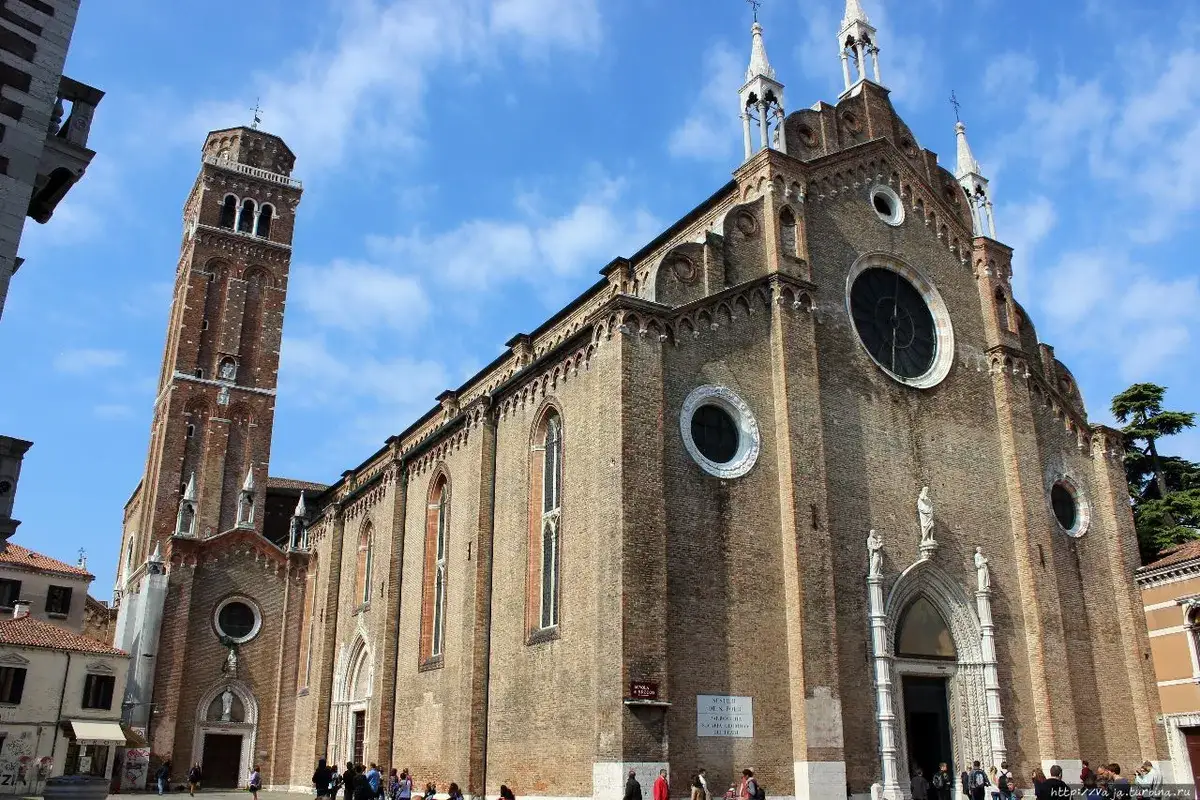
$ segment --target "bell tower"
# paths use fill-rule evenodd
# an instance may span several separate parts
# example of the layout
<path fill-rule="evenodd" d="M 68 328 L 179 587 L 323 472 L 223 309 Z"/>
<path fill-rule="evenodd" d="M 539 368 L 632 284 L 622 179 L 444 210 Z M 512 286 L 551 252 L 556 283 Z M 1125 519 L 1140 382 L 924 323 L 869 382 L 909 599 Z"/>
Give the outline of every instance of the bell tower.
<path fill-rule="evenodd" d="M 263 508 L 272 431 L 280 346 L 295 213 L 302 193 L 301 183 L 290 176 L 296 158 L 281 138 L 250 126 L 209 132 L 205 140 L 199 173 L 184 206 L 182 242 L 143 480 L 127 506 L 119 586 L 130 581 L 156 546 L 174 538 L 207 539 L 234 528 L 262 530 L 263 514 L 247 511 Z"/>

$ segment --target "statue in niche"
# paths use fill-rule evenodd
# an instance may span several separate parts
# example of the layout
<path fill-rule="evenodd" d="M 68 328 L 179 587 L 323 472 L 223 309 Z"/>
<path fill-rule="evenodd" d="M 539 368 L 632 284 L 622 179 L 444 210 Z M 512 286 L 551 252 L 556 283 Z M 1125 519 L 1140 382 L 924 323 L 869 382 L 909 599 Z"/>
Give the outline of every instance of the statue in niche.
<path fill-rule="evenodd" d="M 231 690 L 227 687 L 220 696 L 222 710 L 220 720 L 223 722 L 230 722 L 232 719 L 232 708 L 234 696 Z"/>
<path fill-rule="evenodd" d="M 983 555 L 980 546 L 975 549 L 974 561 L 977 574 L 977 591 L 983 592 L 990 591 L 990 571 L 988 566 L 989 560 Z"/>
<path fill-rule="evenodd" d="M 237 677 L 238 658 L 235 646 L 230 646 L 222 670 L 222 672 L 231 677 Z"/>
<path fill-rule="evenodd" d="M 917 507 L 921 531 L 921 546 L 936 545 L 933 534 L 934 522 L 933 518 L 934 512 L 929 487 L 927 486 L 922 488 L 917 501 Z"/>
<path fill-rule="evenodd" d="M 869 570 L 868 577 L 872 578 L 881 576 L 882 572 L 882 555 L 883 541 L 873 528 L 869 533 L 866 543 L 869 555 Z"/>
<path fill-rule="evenodd" d="M 224 380 L 234 380 L 236 375 L 236 363 L 231 359 L 227 359 L 220 364 L 219 373 L 219 377 Z"/>

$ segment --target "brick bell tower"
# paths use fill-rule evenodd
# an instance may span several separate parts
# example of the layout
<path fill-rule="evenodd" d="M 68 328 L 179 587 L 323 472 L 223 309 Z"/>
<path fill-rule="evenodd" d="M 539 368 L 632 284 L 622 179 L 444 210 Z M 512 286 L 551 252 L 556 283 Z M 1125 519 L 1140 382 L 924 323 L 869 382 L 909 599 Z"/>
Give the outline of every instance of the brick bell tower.
<path fill-rule="evenodd" d="M 124 718 L 136 727 L 163 726 L 159 717 L 179 701 L 172 677 L 177 670 L 163 661 L 188 635 L 183 631 L 198 599 L 175 567 L 187 563 L 191 575 L 209 550 L 262 537 L 282 327 L 295 214 L 302 192 L 301 183 L 290 176 L 296 158 L 281 138 L 255 128 L 239 127 L 210 132 L 205 139 L 200 170 L 184 207 L 182 241 L 144 476 L 125 507 L 121 554 L 114 596 L 120 607 L 114 643 L 133 654 Z"/>

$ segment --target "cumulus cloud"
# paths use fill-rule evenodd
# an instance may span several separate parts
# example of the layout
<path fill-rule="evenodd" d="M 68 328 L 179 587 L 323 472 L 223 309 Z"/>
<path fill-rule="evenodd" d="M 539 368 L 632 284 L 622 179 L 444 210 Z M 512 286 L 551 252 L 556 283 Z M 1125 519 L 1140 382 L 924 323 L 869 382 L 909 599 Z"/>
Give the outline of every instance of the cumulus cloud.
<path fill-rule="evenodd" d="M 705 55 L 704 68 L 705 81 L 687 117 L 669 136 L 668 151 L 674 157 L 720 160 L 731 156 L 742 138 L 737 110 L 737 93 L 745 78 L 745 60 L 737 57 L 728 46 L 722 43 L 712 46 Z"/>
<path fill-rule="evenodd" d="M 308 50 L 282 65 L 278 71 L 254 76 L 255 91 L 269 111 L 269 129 L 286 139 L 310 172 L 342 163 L 352 139 L 382 150 L 404 150 L 418 141 L 425 94 L 433 71 L 446 76 L 450 67 L 487 65 L 509 49 L 544 60 L 597 49 L 603 35 L 597 0 L 560 0 L 549 14 L 544 4 L 530 0 L 501 0 L 492 4 L 469 0 L 348 0 L 334 4 L 341 16 L 332 45 Z M 186 117 L 180 133 L 193 142 L 197 133 L 224 124 L 238 124 L 245 116 L 245 99 L 203 104 Z"/>
<path fill-rule="evenodd" d="M 429 301 L 419 281 L 414 276 L 401 274 L 373 264 L 339 259 L 326 266 L 300 266 L 295 269 L 292 285 L 295 301 L 318 325 L 358 332 L 385 329 L 411 329 L 420 324 L 428 314 Z"/>
<path fill-rule="evenodd" d="M 71 375 L 87 375 L 102 370 L 111 369 L 125 364 L 127 360 L 127 354 L 122 351 L 109 349 L 87 348 L 67 350 L 57 355 L 53 361 L 54 369 L 59 373 Z"/>

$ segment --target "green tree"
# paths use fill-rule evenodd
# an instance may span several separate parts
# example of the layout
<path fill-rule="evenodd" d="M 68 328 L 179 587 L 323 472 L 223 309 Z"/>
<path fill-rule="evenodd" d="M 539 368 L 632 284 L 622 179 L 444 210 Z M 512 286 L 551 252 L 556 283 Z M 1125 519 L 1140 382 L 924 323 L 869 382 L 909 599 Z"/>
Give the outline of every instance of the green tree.
<path fill-rule="evenodd" d="M 1113 398 L 1111 409 L 1126 435 L 1125 467 L 1143 562 L 1153 560 L 1164 548 L 1200 537 L 1200 464 L 1175 456 L 1163 456 L 1158 449 L 1158 441 L 1195 426 L 1195 413 L 1166 410 L 1162 407 L 1166 389 L 1152 383 L 1135 384 Z"/>

